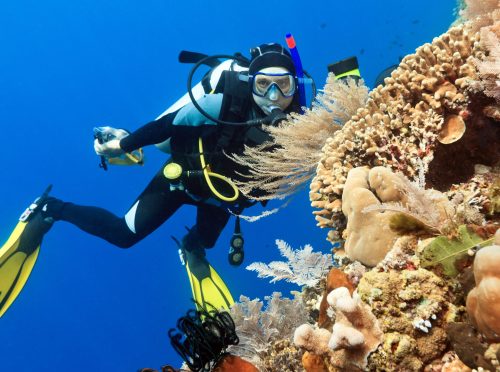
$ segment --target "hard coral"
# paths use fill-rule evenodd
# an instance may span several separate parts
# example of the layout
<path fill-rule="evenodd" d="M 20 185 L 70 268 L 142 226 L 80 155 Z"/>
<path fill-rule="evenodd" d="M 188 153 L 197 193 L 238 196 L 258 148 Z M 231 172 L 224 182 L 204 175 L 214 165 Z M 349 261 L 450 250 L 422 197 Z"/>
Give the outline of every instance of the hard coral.
<path fill-rule="evenodd" d="M 347 370 L 354 370 L 366 368 L 368 355 L 375 350 L 382 340 L 382 334 L 376 319 L 367 305 L 362 302 L 355 291 L 352 295 L 347 287 L 340 287 L 330 292 L 328 296 L 328 302 L 335 311 L 335 323 L 331 332 L 325 329 L 314 327 L 308 324 L 302 325 L 295 330 L 294 343 L 299 346 L 314 354 L 313 361 L 318 362 L 318 357 L 322 357 L 327 366 Z M 306 362 L 311 362 L 308 357 Z"/>
<path fill-rule="evenodd" d="M 500 273 L 499 269 L 500 265 L 500 229 L 496 236 L 499 245 L 494 245 L 481 249 L 476 255 L 474 262 L 474 275 L 476 283 L 476 287 L 470 292 L 467 298 L 467 310 L 471 319 L 476 327 L 491 341 L 500 341 Z"/>
<path fill-rule="evenodd" d="M 323 358 L 319 355 L 309 352 L 306 351 L 303 356 L 302 359 L 302 364 L 306 372 L 327 372 L 326 366 L 325 366 Z"/>
<path fill-rule="evenodd" d="M 430 189 L 426 190 L 412 183 L 402 175 L 393 173 L 389 168 L 377 167 L 370 169 L 360 167 L 352 169 L 349 173 L 346 181 L 342 198 L 343 212 L 347 219 L 347 226 L 342 236 L 346 239 L 345 250 L 348 257 L 353 260 L 357 260 L 368 266 L 374 266 L 381 261 L 392 248 L 398 235 L 419 230 L 424 230 L 428 233 L 436 233 L 441 231 L 445 226 L 449 218 L 454 215 L 454 210 L 445 195 L 435 190 Z"/>
<path fill-rule="evenodd" d="M 369 304 L 384 333 L 383 344 L 369 358 L 370 366 L 375 366 L 380 370 L 418 370 L 425 364 L 440 356 L 446 347 L 446 334 L 442 325 L 455 319 L 457 310 L 451 300 L 455 299 L 450 284 L 430 271 L 422 269 L 410 269 L 399 271 L 391 270 L 381 273 L 377 267 L 364 275 L 358 286 L 358 293 L 365 302 Z"/>
<path fill-rule="evenodd" d="M 332 336 L 329 342 L 329 346 L 333 351 L 330 352 L 329 364 L 334 367 L 347 370 L 356 368 L 363 369 L 367 366 L 367 361 L 368 355 L 376 349 L 382 340 L 382 333 L 377 320 L 371 311 L 370 307 L 361 300 L 355 291 L 352 296 L 346 287 L 341 287 L 332 291 L 328 296 L 328 303 L 332 306 L 335 311 L 335 323 L 332 332 Z"/>
<path fill-rule="evenodd" d="M 366 168 L 355 168 L 349 172 L 345 185 L 344 192 L 342 198 L 342 210 L 347 219 L 347 227 L 344 235 L 346 239 L 345 246 L 346 253 L 352 260 L 357 260 L 366 265 L 373 266 L 383 259 L 385 255 L 391 248 L 393 243 L 398 235 L 389 228 L 389 223 L 392 213 L 385 213 L 381 211 L 363 212 L 366 207 L 382 203 L 376 196 L 376 191 L 370 187 L 369 178 L 370 171 Z M 379 181 L 377 189 L 386 196 L 390 195 L 392 199 L 399 193 L 396 190 L 396 185 L 388 185 L 380 186 L 385 181 Z"/>
<path fill-rule="evenodd" d="M 315 328 L 309 324 L 303 324 L 296 329 L 294 333 L 294 344 L 307 350 L 317 355 L 323 355 L 329 351 L 328 347 L 328 343 L 331 336 L 331 332 L 325 329 L 321 328 Z"/>
<path fill-rule="evenodd" d="M 308 324 L 304 324 L 297 329 L 294 336 L 294 343 L 318 356 L 323 356 L 326 363 L 332 367 L 344 369 L 362 369 L 366 367 L 367 357 L 380 343 L 382 335 L 376 319 L 371 312 L 369 307 L 361 301 L 354 291 L 352 298 L 350 291 L 345 287 L 340 287 L 330 292 L 328 296 L 328 302 L 335 311 L 335 323 L 331 332 L 325 329 L 315 328 Z"/>
<path fill-rule="evenodd" d="M 320 207 L 317 202 L 312 205 L 323 209 L 314 212 L 319 226 L 335 228 L 329 232 L 329 240 L 339 240 L 345 225 L 339 201 L 345 187 L 349 170 L 361 166 L 373 167 L 381 164 L 402 172 L 411 179 L 417 179 L 420 167 L 427 173 L 427 185 L 445 191 L 451 184 L 466 181 L 473 173 L 475 163 L 492 165 L 499 161 L 500 151 L 495 144 L 499 135 L 500 128 L 481 111 L 493 101 L 481 92 L 472 92 L 470 88 L 477 76 L 474 60 L 484 57 L 484 50 L 478 42 L 480 35 L 463 26 L 451 28 L 448 32 L 417 49 L 416 53 L 405 57 L 399 66 L 385 82 L 385 86 L 379 86 L 371 92 L 367 105 L 359 110 L 346 124 L 329 139 L 323 149 L 324 155 L 318 166 L 316 176 L 311 184 L 310 200 L 315 201 L 325 201 Z M 444 122 L 464 120 L 466 129 L 460 139 L 448 144 L 441 144 L 437 139 L 447 137 L 442 132 Z M 451 134 L 454 139 L 459 135 Z"/>

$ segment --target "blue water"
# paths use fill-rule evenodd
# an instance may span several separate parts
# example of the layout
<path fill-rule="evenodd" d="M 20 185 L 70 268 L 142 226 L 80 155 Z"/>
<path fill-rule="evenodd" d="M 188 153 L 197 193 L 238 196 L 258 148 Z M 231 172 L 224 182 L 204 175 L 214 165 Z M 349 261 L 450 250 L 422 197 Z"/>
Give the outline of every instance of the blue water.
<path fill-rule="evenodd" d="M 153 148 L 146 148 L 147 164 L 143 167 L 112 168 L 107 172 L 100 170 L 92 145 L 92 127 L 98 125 L 111 125 L 132 130 L 153 119 L 185 92 L 189 66 L 177 63 L 177 55 L 182 48 L 209 54 L 247 52 L 250 47 L 266 42 L 284 42 L 285 32 L 294 34 L 305 67 L 322 87 L 326 78 L 326 64 L 357 54 L 364 78 L 370 86 L 379 72 L 419 46 L 445 31 L 454 18 L 455 0 L 422 0 L 417 2 L 391 0 L 340 2 L 328 0 L 235 2 L 231 1 L 120 1 L 0 0 L 0 118 L 3 158 L 1 192 L 2 198 L 0 239 L 7 238 L 20 212 L 50 183 L 54 184 L 53 194 L 62 199 L 82 204 L 102 206 L 118 214 L 124 213 L 161 165 L 166 156 Z M 148 366 L 157 368 L 167 363 L 180 367 L 180 359 L 170 346 L 166 332 L 191 305 L 189 284 L 170 235 L 182 236 L 185 226 L 194 224 L 194 209 L 185 207 L 153 234 L 129 250 L 120 250 L 65 223 L 57 223 L 46 237 L 36 266 L 22 294 L 0 321 L 0 371 L 108 371 L 127 372 Z M 310 243 L 318 250 L 329 251 L 325 232 L 315 227 L 306 190 L 295 197 L 291 205 L 278 214 L 252 224 L 243 224 L 246 243 L 246 263 L 279 259 L 274 239 L 284 239 L 295 247 Z M 242 268 L 235 269 L 227 264 L 227 249 L 233 226 L 231 221 L 208 257 L 227 282 L 235 297 L 243 295 L 262 298 L 276 289 L 288 294 L 295 286 L 279 284 L 273 285 Z"/>

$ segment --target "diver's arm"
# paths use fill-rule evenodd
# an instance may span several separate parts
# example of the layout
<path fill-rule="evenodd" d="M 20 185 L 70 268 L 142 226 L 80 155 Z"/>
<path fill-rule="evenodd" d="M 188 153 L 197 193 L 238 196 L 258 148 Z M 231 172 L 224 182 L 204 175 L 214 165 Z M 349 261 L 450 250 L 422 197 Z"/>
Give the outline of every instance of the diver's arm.
<path fill-rule="evenodd" d="M 205 125 L 217 125 L 215 122 L 211 121 L 201 114 L 193 104 L 189 103 L 177 111 L 168 114 L 141 127 L 126 137 L 122 138 L 119 143 L 119 147 L 126 152 L 131 152 L 141 147 L 160 143 L 172 136 L 174 130 L 174 126 L 178 126 L 195 127 Z M 218 118 L 220 113 L 222 102 L 222 94 L 210 94 L 203 97 L 197 101 L 202 108 L 210 115 Z"/>
<path fill-rule="evenodd" d="M 166 115 L 157 120 L 150 122 L 146 124 L 129 135 L 120 140 L 119 145 L 122 150 L 126 152 L 131 152 L 139 148 L 149 145 L 160 143 L 164 141 L 172 135 L 173 130 L 172 125 L 172 121 L 177 112 Z"/>

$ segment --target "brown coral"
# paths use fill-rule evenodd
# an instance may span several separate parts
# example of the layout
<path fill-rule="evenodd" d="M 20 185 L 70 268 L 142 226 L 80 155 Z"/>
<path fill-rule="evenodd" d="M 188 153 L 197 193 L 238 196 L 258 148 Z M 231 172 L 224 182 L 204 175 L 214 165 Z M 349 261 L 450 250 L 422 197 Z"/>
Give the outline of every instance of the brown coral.
<path fill-rule="evenodd" d="M 328 371 L 325 365 L 322 357 L 313 353 L 309 352 L 305 352 L 302 358 L 302 364 L 306 372 L 326 372 Z"/>
<path fill-rule="evenodd" d="M 400 198 L 402 192 L 397 190 L 397 185 L 390 180 L 374 177 L 370 183 L 370 171 L 366 168 L 355 168 L 349 172 L 342 197 L 342 210 L 347 219 L 347 226 L 345 233 L 346 240 L 345 245 L 346 254 L 353 260 L 357 260 L 366 265 L 373 266 L 379 262 L 391 248 L 397 234 L 389 228 L 390 217 L 394 214 L 381 211 L 373 211 L 364 213 L 364 209 L 369 206 L 381 204 L 377 191 L 386 199 Z"/>
<path fill-rule="evenodd" d="M 446 33 L 417 49 L 416 53 L 405 57 L 399 66 L 385 82 L 385 86 L 379 86 L 371 92 L 367 105 L 359 110 L 326 144 L 323 149 L 324 155 L 318 166 L 317 173 L 311 185 L 310 198 L 314 206 L 322 209 L 314 212 L 319 226 L 335 228 L 329 232 L 329 240 L 339 240 L 345 224 L 338 201 L 345 187 L 348 171 L 354 167 L 383 165 L 402 172 L 412 179 L 416 179 L 421 169 L 427 174 L 427 185 L 444 191 L 453 183 L 464 182 L 473 175 L 475 163 L 492 165 L 499 161 L 500 151 L 496 145 L 500 129 L 491 119 L 484 116 L 482 110 L 492 102 L 481 93 L 471 93 L 469 87 L 477 76 L 474 58 L 482 58 L 484 51 L 478 42 L 479 34 L 471 32 L 466 26 L 453 27 Z M 437 142 L 444 122 L 453 118 L 459 121 L 458 116 L 465 122 L 465 132 L 460 140 L 447 145 Z"/>
<path fill-rule="evenodd" d="M 500 341 L 500 274 L 499 270 L 500 264 L 500 245 L 494 245 L 481 249 L 476 255 L 474 262 L 474 275 L 476 283 L 476 287 L 470 292 L 467 298 L 467 310 L 475 326 L 491 341 Z M 496 239 L 500 244 L 500 229 L 496 235 Z"/>
<path fill-rule="evenodd" d="M 246 372 L 258 372 L 258 369 L 254 365 L 247 361 L 237 356 L 232 355 L 228 355 L 222 359 L 216 366 L 214 366 L 213 372 L 229 372 L 233 371 Z"/>

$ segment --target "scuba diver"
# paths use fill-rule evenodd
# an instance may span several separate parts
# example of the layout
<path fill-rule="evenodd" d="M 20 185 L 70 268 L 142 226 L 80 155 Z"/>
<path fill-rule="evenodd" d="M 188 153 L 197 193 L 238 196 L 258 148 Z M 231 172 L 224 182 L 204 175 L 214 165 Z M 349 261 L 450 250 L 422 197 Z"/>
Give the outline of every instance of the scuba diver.
<path fill-rule="evenodd" d="M 110 127 L 97 128 L 94 149 L 101 158 L 101 166 L 106 167 L 106 160 L 129 158 L 136 162 L 141 162 L 140 156 L 134 156 L 144 146 L 155 145 L 170 152 L 170 157 L 134 202 L 128 212 L 122 218 L 100 207 L 78 205 L 49 196 L 50 186 L 25 212 L 8 240 L 0 250 L 0 317 L 6 311 L 22 289 L 35 263 L 43 236 L 55 221 L 66 221 L 88 233 L 101 238 L 118 247 L 129 248 L 153 232 L 185 204 L 194 205 L 197 211 L 195 223 L 180 241 L 174 238 L 187 271 L 197 309 L 229 309 L 234 302 L 232 295 L 223 281 L 206 259 L 205 250 L 213 247 L 232 214 L 239 215 L 246 208 L 256 204 L 249 196 L 242 195 L 231 180 L 240 179 L 245 169 L 231 160 L 226 154 L 240 154 L 246 146 L 256 146 L 271 139 L 262 127 L 277 124 L 292 112 L 300 112 L 305 105 L 304 73 L 293 39 L 287 35 L 288 50 L 278 43 L 263 44 L 250 50 L 251 58 L 247 59 L 240 54 L 209 56 L 190 52 L 182 52 L 179 58 L 182 62 L 196 63 L 188 79 L 188 99 L 181 99 L 159 117 L 131 133 Z M 229 262 L 234 265 L 240 265 L 245 254 L 238 216 L 229 254 Z M 199 84 L 191 89 L 191 82 L 195 69 L 204 64 L 212 67 Z M 222 63 L 219 58 L 228 59 Z"/>

